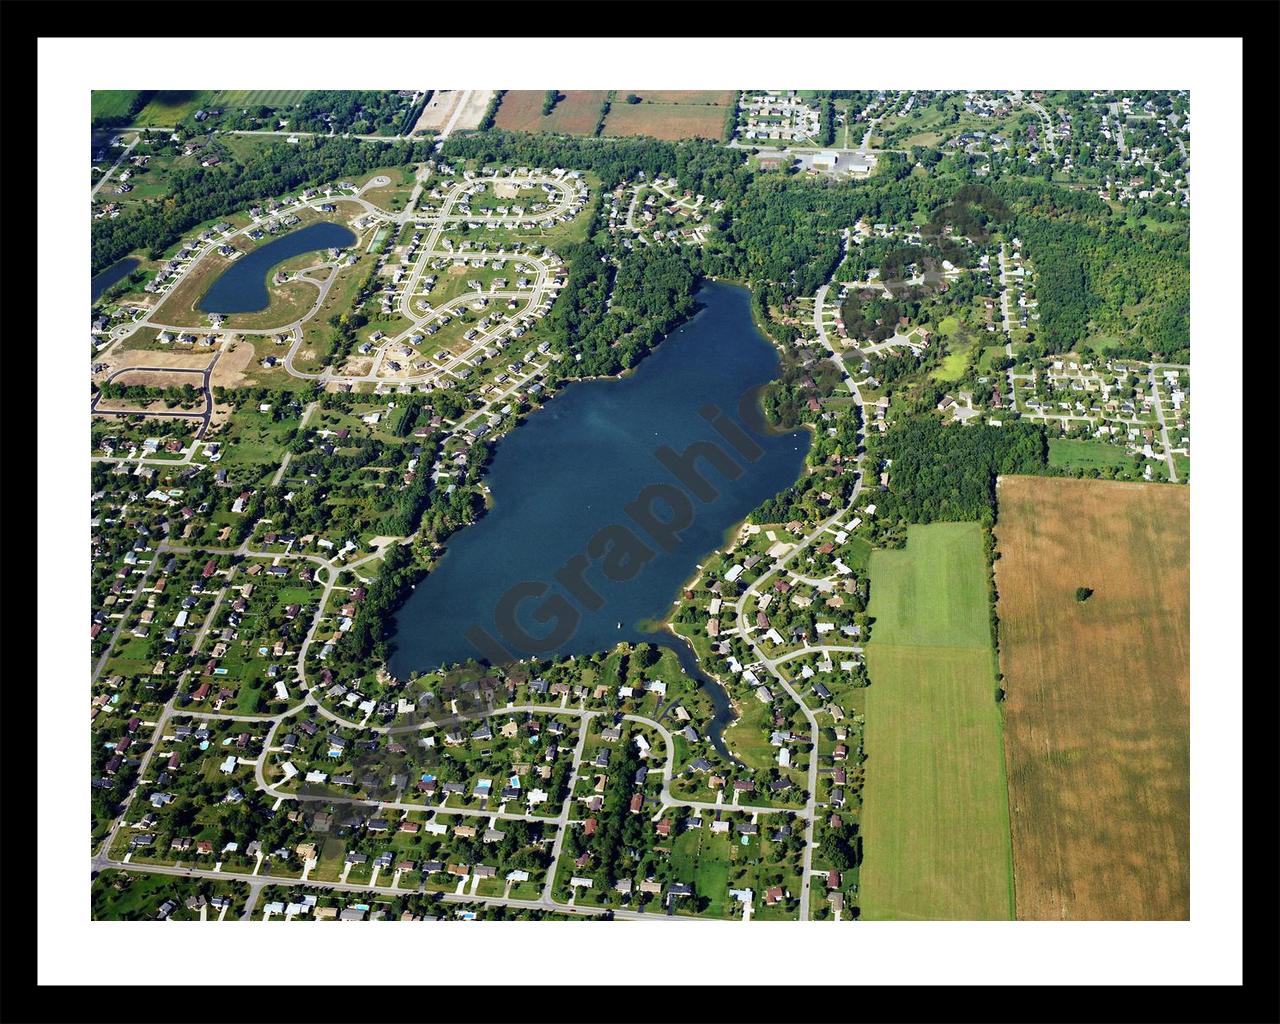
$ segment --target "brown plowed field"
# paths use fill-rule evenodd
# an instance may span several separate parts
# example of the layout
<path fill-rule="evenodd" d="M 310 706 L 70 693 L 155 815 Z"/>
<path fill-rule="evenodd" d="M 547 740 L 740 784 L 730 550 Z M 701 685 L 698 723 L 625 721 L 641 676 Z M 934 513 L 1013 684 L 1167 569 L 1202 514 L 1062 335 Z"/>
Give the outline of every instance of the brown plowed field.
<path fill-rule="evenodd" d="M 720 139 L 723 133 L 727 108 L 720 106 L 684 104 L 643 103 L 634 105 L 614 100 L 606 120 L 603 134 L 607 136 L 650 136 L 665 140 L 674 140 L 697 137 Z"/>

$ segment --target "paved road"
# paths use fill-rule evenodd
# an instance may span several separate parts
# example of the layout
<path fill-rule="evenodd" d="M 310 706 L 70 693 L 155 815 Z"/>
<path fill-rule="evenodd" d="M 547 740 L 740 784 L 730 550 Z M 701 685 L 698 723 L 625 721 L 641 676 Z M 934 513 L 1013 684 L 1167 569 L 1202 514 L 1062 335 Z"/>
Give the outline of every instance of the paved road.
<path fill-rule="evenodd" d="M 1011 335 L 1011 321 L 1009 307 L 1009 282 L 1007 272 L 1007 268 L 1005 244 L 1001 241 L 999 256 L 1001 291 L 1001 305 L 1003 330 L 1006 336 L 1005 351 L 1008 358 L 1013 360 L 1014 356 Z M 1016 411 L 1016 396 L 1013 370 L 1012 366 L 1007 370 L 1008 400 L 1010 410 Z"/>
<path fill-rule="evenodd" d="M 769 580 L 778 575 L 817 539 L 837 527 L 845 516 L 850 515 L 862 489 L 863 477 L 862 471 L 864 418 L 860 416 L 855 483 L 847 506 L 821 523 L 744 590 L 734 606 L 734 628 L 749 646 L 757 662 L 765 668 L 801 709 L 810 727 L 813 750 L 810 756 L 807 787 L 809 795 L 805 807 L 805 844 L 802 860 L 800 904 L 800 920 L 809 920 L 814 826 L 817 812 L 817 783 L 819 728 L 815 715 L 777 666 L 784 659 L 771 658 L 761 650 L 745 620 L 747 603 Z M 825 299 L 830 285 L 830 281 L 819 289 L 815 297 L 813 324 L 819 339 L 840 371 L 842 377 L 861 413 L 864 404 L 856 382 L 849 376 L 827 333 L 823 318 Z M 842 241 L 842 255 L 848 244 L 849 234 L 846 229 Z"/>
<path fill-rule="evenodd" d="M 91 190 L 91 200 L 112 176 L 120 165 L 129 155 L 141 138 L 141 134 L 138 134 L 124 149 L 120 156 Z"/>
<path fill-rule="evenodd" d="M 188 454 L 184 461 L 188 461 L 195 448 L 195 442 L 202 440 L 208 429 L 213 409 L 213 402 L 210 385 L 211 372 L 222 352 L 221 347 L 204 369 L 179 367 L 137 366 L 124 367 L 111 372 L 102 383 L 109 383 L 125 373 L 137 372 L 184 373 L 199 373 L 202 378 L 201 387 L 206 407 L 200 412 L 161 410 L 106 410 L 98 408 L 101 398 L 101 392 L 91 401 L 91 414 L 123 417 L 137 415 L 201 419 L 201 424 L 195 435 Z"/>
<path fill-rule="evenodd" d="M 1175 483 L 1179 482 L 1174 458 L 1167 430 L 1166 422 L 1163 410 L 1163 404 L 1154 367 L 1150 367 L 1148 371 L 1149 384 L 1155 399 L 1154 406 L 1157 419 L 1159 425 L 1170 482 Z"/>
<path fill-rule="evenodd" d="M 197 633 L 189 650 L 192 655 L 197 654 L 203 641 L 216 618 L 217 613 L 225 596 L 227 586 L 232 577 L 228 576 L 228 583 L 222 586 L 217 593 L 213 605 Z M 235 575 L 233 569 L 231 575 Z"/>
<path fill-rule="evenodd" d="M 157 545 L 152 558 L 137 581 L 133 595 L 124 609 L 108 643 L 95 665 L 91 678 L 91 683 L 97 681 L 107 662 L 110 654 L 115 648 L 122 630 L 131 613 L 133 606 L 144 591 L 146 582 L 159 563 L 161 553 L 168 550 L 165 540 L 160 540 Z"/>
<path fill-rule="evenodd" d="M 271 486 L 278 487 L 291 460 L 292 450 L 286 450 L 282 458 L 281 464 L 271 482 Z M 300 434 L 307 420 L 318 404 L 313 401 L 308 404 L 301 415 L 297 429 Z"/>
<path fill-rule="evenodd" d="M 1041 116 L 1044 127 L 1044 134 L 1043 139 L 1050 154 L 1057 158 L 1056 144 L 1052 119 L 1047 110 L 1039 103 L 1028 98 L 1023 101 Z"/>

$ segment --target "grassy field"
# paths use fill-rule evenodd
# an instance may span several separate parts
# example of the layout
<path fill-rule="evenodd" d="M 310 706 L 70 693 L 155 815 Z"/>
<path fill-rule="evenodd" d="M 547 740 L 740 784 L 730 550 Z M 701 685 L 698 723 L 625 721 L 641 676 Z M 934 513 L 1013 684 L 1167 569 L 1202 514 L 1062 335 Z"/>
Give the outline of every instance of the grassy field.
<path fill-rule="evenodd" d="M 214 93 L 206 91 L 159 91 L 134 119 L 134 123 L 141 126 L 174 126 L 209 101 Z"/>
<path fill-rule="evenodd" d="M 976 523 L 948 523 L 909 527 L 907 548 L 898 551 L 876 550 L 870 559 L 872 635 L 866 654 L 871 683 L 866 692 L 866 779 L 863 814 L 862 912 L 867 919 L 1009 919 L 1013 913 L 1009 823 L 999 706 L 995 702 L 994 654 L 991 647 L 982 530 Z"/>
<path fill-rule="evenodd" d="M 404 206 L 412 192 L 415 180 L 415 171 L 413 165 L 380 168 L 360 177 L 360 183 L 364 184 L 376 177 L 385 176 L 391 180 L 389 184 L 368 189 L 363 194 L 363 198 L 375 205 L 390 212 L 399 212 Z"/>
<path fill-rule="evenodd" d="M 1126 466 L 1130 464 L 1132 457 L 1124 448 L 1109 443 L 1061 438 L 1054 438 L 1049 440 L 1049 466 L 1057 468 L 1103 468 L 1107 466 Z"/>
<path fill-rule="evenodd" d="M 1180 486 L 1048 478 L 1007 477 L 1000 480 L 997 575 L 1003 668 L 1008 695 L 1005 712 L 1018 918 L 1027 919 L 1188 919 L 1189 906 L 1189 489 Z M 1084 604 L 1074 599 L 1077 586 L 1093 587 L 1094 593 Z"/>
<path fill-rule="evenodd" d="M 495 128 L 533 132 L 553 132 L 592 135 L 600 118 L 600 110 L 607 94 L 606 90 L 573 91 L 567 89 L 549 115 L 541 115 L 545 92 L 536 90 L 513 90 L 505 92 L 495 117 Z"/>

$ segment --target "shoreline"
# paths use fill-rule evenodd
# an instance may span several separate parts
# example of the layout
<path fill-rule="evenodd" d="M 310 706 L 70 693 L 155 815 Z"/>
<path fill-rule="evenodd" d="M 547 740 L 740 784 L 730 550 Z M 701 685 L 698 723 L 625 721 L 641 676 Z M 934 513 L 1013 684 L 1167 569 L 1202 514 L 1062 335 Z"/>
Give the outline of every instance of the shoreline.
<path fill-rule="evenodd" d="M 735 550 L 741 542 L 740 535 L 753 510 L 726 526 L 715 546 L 703 554 L 686 578 L 676 587 L 674 596 L 659 617 L 638 620 L 630 625 L 637 633 L 687 647 L 695 665 L 724 691 L 726 699 L 732 703 L 728 688 L 719 678 L 708 672 L 690 640 L 672 629 L 673 616 L 680 603 L 680 595 L 699 577 L 709 557 Z M 573 384 L 595 381 L 623 381 L 647 364 L 647 357 L 661 350 L 663 344 L 681 327 L 691 322 L 708 307 L 704 302 L 697 302 L 691 314 L 670 330 L 634 365 L 614 374 L 597 374 L 562 377 L 547 385 L 543 401 L 517 418 L 511 428 L 489 439 L 490 448 L 489 461 L 496 459 L 501 444 L 539 411 L 548 407 L 555 398 L 568 391 Z M 767 428 L 767 436 L 778 437 L 798 433 L 801 426 L 810 431 L 810 445 L 815 432 L 810 424 L 801 424 L 789 429 L 771 427 L 764 418 L 763 392 L 775 378 L 752 388 L 752 402 L 760 423 Z M 451 547 L 450 541 L 465 530 L 465 525 L 445 541 L 431 569 L 425 569 L 414 579 L 414 587 L 423 582 L 448 554 Z M 491 514 L 497 507 L 497 500 L 489 483 L 488 467 L 478 484 L 486 496 L 485 515 Z M 701 279 L 698 292 L 709 282 L 751 291 L 744 283 L 707 277 Z M 778 352 L 778 344 L 757 327 L 753 316 L 752 323 L 760 336 Z M 413 590 L 392 612 L 392 620 L 398 617 Z M 468 422 L 478 414 L 474 410 L 459 418 L 458 423 Z M 806 462 L 796 480 L 802 479 L 808 468 Z M 425 671 L 445 671 L 449 666 L 438 666 Z M 513 656 L 511 663 L 524 660 Z M 791 480 L 782 490 L 795 484 Z M 466 525 L 475 525 L 479 518 Z"/>

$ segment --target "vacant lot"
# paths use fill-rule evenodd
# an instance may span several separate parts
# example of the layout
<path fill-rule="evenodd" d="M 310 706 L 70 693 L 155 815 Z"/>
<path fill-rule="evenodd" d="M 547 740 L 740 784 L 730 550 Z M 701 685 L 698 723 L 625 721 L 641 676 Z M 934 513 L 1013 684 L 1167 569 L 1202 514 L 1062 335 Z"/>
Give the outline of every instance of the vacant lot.
<path fill-rule="evenodd" d="M 1057 468 L 1096 468 L 1100 469 L 1110 466 L 1131 466 L 1133 457 L 1121 446 L 1103 442 L 1062 438 L 1054 438 L 1049 440 L 1049 466 Z"/>
<path fill-rule="evenodd" d="M 866 692 L 866 781 L 863 810 L 864 860 L 861 875 L 863 917 L 870 919 L 1009 919 L 1013 913 L 1009 826 L 1000 712 L 995 700 L 994 656 L 990 642 L 982 532 L 978 524 L 941 524 L 910 527 L 907 547 L 899 551 L 875 550 L 870 558 L 872 635 L 866 654 L 871 685 Z"/>
<path fill-rule="evenodd" d="M 453 125 L 454 130 L 475 129 L 482 119 L 492 96 L 492 90 L 436 90 L 423 109 L 412 131 L 439 131 L 448 127 L 456 112 L 457 117 Z M 459 112 L 459 103 L 463 106 Z"/>
<path fill-rule="evenodd" d="M 1005 717 L 1018 918 L 1028 919 L 1187 919 L 1189 915 L 1189 490 L 1182 486 L 1009 476 L 1000 480 L 997 575 L 1003 669 L 1007 694 Z M 1081 604 L 1075 597 L 1077 587 L 1093 588 L 1094 594 Z"/>
<path fill-rule="evenodd" d="M 673 104 L 650 102 L 630 104 L 615 98 L 607 118 L 603 134 L 609 136 L 651 136 L 661 139 L 672 140 L 696 137 L 720 139 L 723 133 L 727 110 L 725 106 Z"/>
<path fill-rule="evenodd" d="M 564 91 L 561 98 L 548 116 L 541 115 L 545 92 L 535 90 L 510 90 L 503 96 L 495 118 L 495 128 L 533 132 L 553 132 L 592 135 L 600 118 L 600 111 L 608 92 L 604 90 L 576 91 Z"/>

